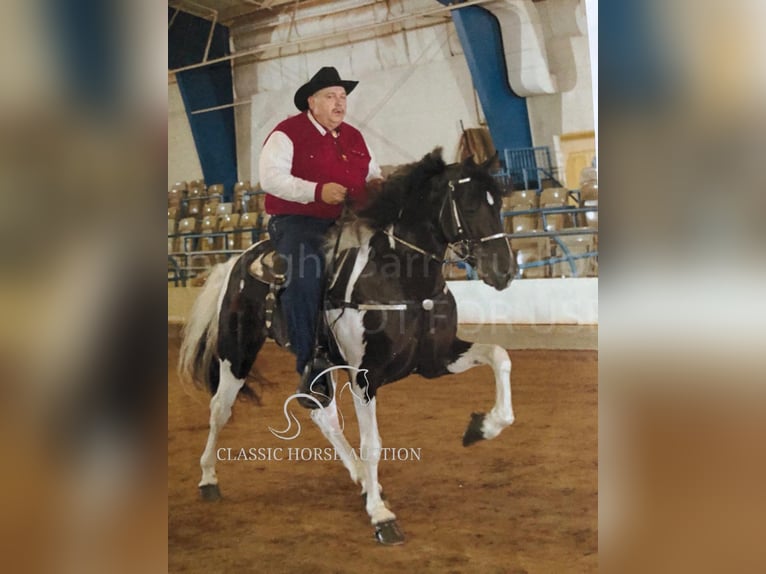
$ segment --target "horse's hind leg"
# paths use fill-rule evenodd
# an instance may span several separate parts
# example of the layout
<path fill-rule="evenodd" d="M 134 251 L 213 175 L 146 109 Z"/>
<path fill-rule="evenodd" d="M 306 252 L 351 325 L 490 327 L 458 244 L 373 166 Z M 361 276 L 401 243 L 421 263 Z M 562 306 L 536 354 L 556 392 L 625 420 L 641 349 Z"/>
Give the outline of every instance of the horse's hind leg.
<path fill-rule="evenodd" d="M 232 407 L 265 340 L 265 333 L 263 329 L 263 300 L 268 289 L 265 285 L 249 276 L 240 258 L 232 271 L 228 287 L 221 302 L 217 348 L 219 360 L 219 381 L 217 389 L 210 403 L 210 429 L 205 449 L 200 459 L 202 478 L 198 486 L 204 500 L 215 500 L 221 497 L 215 470 L 216 456 L 216 442 L 218 434 L 231 416 Z"/>
<path fill-rule="evenodd" d="M 492 367 L 495 376 L 496 392 L 495 404 L 488 414 L 474 413 L 463 438 L 463 445 L 468 446 L 483 439 L 490 439 L 495 437 L 506 427 L 514 423 L 514 416 L 512 404 L 510 376 L 511 372 L 511 361 L 506 351 L 497 345 L 488 344 L 468 343 L 457 339 L 453 345 L 454 361 L 447 366 L 448 371 L 452 373 L 461 373 L 477 365 L 486 364 Z"/>
<path fill-rule="evenodd" d="M 199 484 L 200 492 L 203 499 L 208 500 L 216 500 L 220 498 L 220 491 L 218 487 L 218 481 L 215 470 L 216 456 L 216 443 L 218 434 L 231 416 L 232 407 L 239 391 L 245 382 L 244 378 L 239 379 L 232 372 L 232 364 L 227 360 L 221 360 L 220 365 L 220 380 L 218 388 L 210 403 L 210 429 L 205 449 L 200 459 L 200 463 L 202 471 L 202 478 Z"/>

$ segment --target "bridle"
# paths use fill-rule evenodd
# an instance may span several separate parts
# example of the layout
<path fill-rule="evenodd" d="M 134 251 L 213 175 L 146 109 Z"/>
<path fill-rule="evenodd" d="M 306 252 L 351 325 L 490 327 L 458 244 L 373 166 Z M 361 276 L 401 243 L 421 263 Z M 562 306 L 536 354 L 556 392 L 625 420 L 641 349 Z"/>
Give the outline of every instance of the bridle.
<path fill-rule="evenodd" d="M 448 241 L 448 249 L 452 250 L 458 257 L 458 261 L 465 261 L 474 257 L 473 252 L 476 246 L 493 240 L 506 239 L 506 235 L 503 231 L 476 239 L 466 237 L 466 234 L 460 209 L 455 198 L 456 184 L 461 185 L 471 181 L 470 177 L 448 181 L 448 191 L 443 200 L 439 213 L 439 221 L 445 237 Z M 394 235 L 392 231 L 386 230 L 384 233 L 393 240 L 440 263 L 445 263 L 453 260 L 440 257 Z M 449 227 L 444 225 L 445 211 L 449 216 Z M 450 241 L 450 237 L 455 238 Z"/>
<path fill-rule="evenodd" d="M 501 239 L 505 239 L 506 235 L 503 231 L 476 239 L 466 237 L 460 209 L 455 198 L 456 189 L 455 184 L 459 185 L 467 183 L 471 181 L 471 177 L 468 177 L 457 180 L 448 180 L 448 190 L 440 209 L 439 219 L 443 231 L 449 242 L 448 247 L 456 253 L 461 260 L 466 260 L 473 257 L 473 251 L 477 246 L 490 241 Z M 452 233 L 447 233 L 449 228 L 444 226 L 444 220 L 445 210 L 449 215 L 449 221 Z M 450 241 L 450 234 L 455 238 Z"/>

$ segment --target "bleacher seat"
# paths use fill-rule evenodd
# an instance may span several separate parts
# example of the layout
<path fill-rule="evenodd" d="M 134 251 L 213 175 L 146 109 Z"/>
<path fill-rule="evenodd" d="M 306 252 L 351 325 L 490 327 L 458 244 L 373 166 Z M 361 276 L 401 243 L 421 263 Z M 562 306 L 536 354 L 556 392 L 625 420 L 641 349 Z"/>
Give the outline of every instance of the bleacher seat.
<path fill-rule="evenodd" d="M 581 207 L 598 207 L 598 181 L 592 179 L 582 183 L 581 187 L 580 204 Z M 583 226 L 598 229 L 598 210 L 586 211 L 583 215 Z"/>
<path fill-rule="evenodd" d="M 265 211 L 265 200 L 266 194 L 262 192 L 256 191 L 252 192 L 249 197 L 248 207 L 248 211 L 253 212 L 261 213 Z"/>
<path fill-rule="evenodd" d="M 595 247 L 593 234 L 584 234 L 582 235 L 570 235 L 560 236 L 559 239 L 564 245 L 569 253 L 574 256 L 583 254 L 594 251 Z M 590 257 L 573 260 L 577 277 L 582 277 L 597 275 L 597 262 L 595 258 Z M 555 277 L 571 277 L 575 275 L 568 260 L 553 264 L 552 275 Z M 554 257 L 564 257 L 567 255 L 557 242 L 553 248 Z"/>
<path fill-rule="evenodd" d="M 174 189 L 186 191 L 188 188 L 187 182 L 185 181 L 178 181 L 173 184 L 171 188 Z"/>
<path fill-rule="evenodd" d="M 510 212 L 526 211 L 537 208 L 537 194 L 532 190 L 519 190 L 511 193 L 504 202 Z M 508 233 L 520 233 L 536 230 L 538 217 L 536 214 L 523 214 L 521 215 L 513 215 L 505 220 L 505 231 Z"/>
<path fill-rule="evenodd" d="M 224 192 L 224 185 L 219 183 L 217 184 L 213 184 L 207 187 L 207 195 L 210 196 L 216 195 L 223 196 Z"/>
<path fill-rule="evenodd" d="M 177 224 L 175 219 L 168 218 L 167 229 L 167 234 L 172 235 L 176 233 Z M 176 243 L 175 238 L 171 237 L 168 237 L 168 254 L 174 251 Z"/>
<path fill-rule="evenodd" d="M 177 233 L 180 234 L 193 234 L 198 232 L 198 220 L 194 217 L 187 217 L 182 219 L 178 222 Z M 194 240 L 182 237 L 178 237 L 174 251 L 178 252 L 183 251 L 191 251 L 194 247 Z"/>
<path fill-rule="evenodd" d="M 233 194 L 233 211 L 236 213 L 244 213 L 248 211 L 247 207 L 247 203 L 245 200 L 245 194 L 251 191 L 250 182 L 248 181 L 242 181 L 235 184 Z"/>
<path fill-rule="evenodd" d="M 207 187 L 203 179 L 199 179 L 195 180 L 188 181 L 187 188 L 190 192 L 192 189 L 198 189 L 202 192 L 206 191 Z"/>
<path fill-rule="evenodd" d="M 540 208 L 562 208 L 566 206 L 568 198 L 568 190 L 560 187 L 555 187 L 542 190 L 540 197 Z M 540 229 L 547 231 L 557 231 L 571 226 L 571 222 L 567 226 L 567 219 L 572 217 L 564 213 L 541 215 L 540 220 Z"/>
<path fill-rule="evenodd" d="M 223 232 L 230 232 L 222 238 L 222 247 L 226 250 L 234 250 L 238 249 L 237 242 L 238 236 L 235 232 L 239 224 L 240 216 L 239 214 L 221 214 L 219 217 L 219 230 Z"/>
<path fill-rule="evenodd" d="M 271 217 L 271 215 L 264 212 L 260 213 L 260 222 L 261 232 L 258 237 L 258 240 L 266 239 L 269 238 L 267 228 L 268 230 L 268 223 Z"/>
<path fill-rule="evenodd" d="M 168 208 L 174 207 L 176 208 L 180 206 L 184 193 L 184 191 L 176 188 L 171 188 L 168 192 Z"/>
<path fill-rule="evenodd" d="M 543 278 L 550 277 L 550 266 L 544 265 L 521 269 L 521 265 L 543 261 L 547 259 L 551 256 L 550 244 L 547 237 L 538 238 L 532 237 L 530 238 L 511 239 L 511 244 L 519 270 L 520 277 L 525 278 Z"/>
<path fill-rule="evenodd" d="M 216 213 L 219 217 L 226 214 L 233 214 L 233 204 L 230 202 L 226 202 L 224 203 L 219 203 L 216 207 Z"/>
<path fill-rule="evenodd" d="M 207 215 L 202 218 L 201 227 L 201 233 L 207 235 L 212 233 L 218 231 L 218 217 L 214 214 Z M 219 248 L 216 244 L 217 237 L 201 237 L 199 244 L 199 251 L 206 251 L 215 250 Z"/>
<path fill-rule="evenodd" d="M 190 187 L 188 191 L 188 198 L 186 212 L 186 217 L 192 217 L 201 218 L 202 214 L 203 200 L 200 198 L 204 192 L 200 187 Z"/>
<path fill-rule="evenodd" d="M 239 191 L 243 192 L 251 189 L 251 185 L 249 180 L 243 180 L 238 182 L 234 184 L 233 190 L 235 193 Z"/>
<path fill-rule="evenodd" d="M 250 230 L 258 226 L 259 214 L 251 212 L 241 214 L 239 221 L 238 229 L 242 230 L 237 236 L 235 240 L 237 243 L 237 249 L 245 250 L 253 244 L 252 232 Z"/>

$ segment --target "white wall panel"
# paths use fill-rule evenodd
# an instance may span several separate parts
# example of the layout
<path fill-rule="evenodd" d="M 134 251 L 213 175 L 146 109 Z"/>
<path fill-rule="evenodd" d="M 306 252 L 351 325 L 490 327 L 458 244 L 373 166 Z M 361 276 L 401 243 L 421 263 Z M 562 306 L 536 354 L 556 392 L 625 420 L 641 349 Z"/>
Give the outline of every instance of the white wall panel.
<path fill-rule="evenodd" d="M 348 100 L 347 122 L 360 129 L 381 165 L 402 164 L 417 160 L 436 146 L 443 146 L 446 161 L 452 161 L 456 158 L 461 118 L 466 127 L 476 126 L 477 122 L 470 74 L 462 56 L 412 67 L 403 67 L 352 77 L 360 82 Z M 297 112 L 292 101 L 295 87 L 280 91 L 260 93 L 253 96 L 251 110 L 253 148 L 250 160 L 252 181 L 258 181 L 257 168 L 260 147 L 268 134 L 279 121 Z M 339 68 L 342 77 L 349 77 Z"/>
<path fill-rule="evenodd" d="M 373 38 L 353 44 L 353 50 L 349 50 L 351 63 L 350 69 L 352 74 L 356 76 L 364 76 L 374 72 L 380 71 L 383 67 L 379 58 L 379 50 L 377 41 Z"/>
<path fill-rule="evenodd" d="M 202 178 L 202 170 L 181 95 L 177 84 L 173 82 L 168 85 L 168 189 L 177 181 L 185 181 Z"/>
<path fill-rule="evenodd" d="M 559 279 L 528 279 L 513 281 L 507 289 L 499 291 L 479 281 L 450 281 L 449 286 L 458 306 L 458 318 L 461 323 L 501 324 L 505 323 L 528 324 L 598 324 L 598 278 L 563 278 Z"/>
<path fill-rule="evenodd" d="M 342 34 L 335 38 L 280 52 L 284 56 L 237 66 L 235 79 L 240 99 L 252 98 L 252 110 L 236 109 L 239 177 L 257 181 L 257 173 L 252 171 L 263 139 L 278 121 L 296 112 L 292 100 L 295 90 L 322 66 L 334 65 L 343 77 L 360 80 L 361 84 L 349 100 L 349 122 L 364 130 L 382 165 L 414 161 L 435 145 L 443 145 L 447 158 L 454 159 L 461 119 L 467 127 L 477 127 L 483 115 L 473 91 L 473 85 L 456 31 L 451 22 L 428 24 L 425 19 L 375 28 L 377 38 L 351 42 L 351 37 L 369 38 L 373 32 L 365 31 L 351 36 Z M 543 30 L 550 67 L 557 77 L 562 92 L 527 98 L 534 144 L 554 146 L 553 137 L 563 133 L 593 129 L 593 110 L 587 38 L 581 25 L 582 11 L 579 0 L 562 0 L 533 4 L 539 11 L 539 29 Z M 290 38 L 305 37 L 385 20 L 387 10 L 384 4 L 362 4 L 349 2 L 347 11 L 323 16 L 320 8 L 307 7 Z M 279 24 L 252 26 L 233 30 L 237 46 L 242 48 L 288 38 L 289 18 L 282 17 Z M 388 3 L 391 16 L 432 8 L 431 2 L 420 0 L 406 3 L 394 0 Z"/>

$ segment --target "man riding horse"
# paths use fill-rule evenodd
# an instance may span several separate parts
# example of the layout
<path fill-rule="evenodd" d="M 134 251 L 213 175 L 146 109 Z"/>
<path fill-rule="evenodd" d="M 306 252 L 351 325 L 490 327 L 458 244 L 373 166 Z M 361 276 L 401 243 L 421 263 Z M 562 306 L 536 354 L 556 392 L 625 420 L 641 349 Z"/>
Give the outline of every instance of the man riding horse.
<path fill-rule="evenodd" d="M 315 379 L 324 366 L 316 358 L 317 325 L 322 293 L 322 279 L 324 274 L 323 243 L 326 232 L 342 212 L 344 203 L 348 199 L 354 209 L 362 208 L 367 200 L 367 186 L 379 184 L 382 173 L 362 135 L 357 129 L 344 122 L 347 96 L 358 85 L 356 81 L 342 80 L 334 67 L 324 67 L 295 92 L 294 102 L 300 113 L 279 123 L 266 139 L 260 155 L 259 168 L 261 186 L 267 193 L 265 204 L 266 212 L 271 215 L 268 227 L 269 234 L 286 267 L 286 282 L 281 297 L 291 350 L 296 354 L 296 368 L 300 376 L 299 393 L 312 394 L 324 405 L 333 391 L 331 384 L 326 378 Z M 317 403 L 304 398 L 298 401 L 307 408 L 316 408 Z"/>

